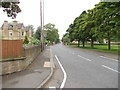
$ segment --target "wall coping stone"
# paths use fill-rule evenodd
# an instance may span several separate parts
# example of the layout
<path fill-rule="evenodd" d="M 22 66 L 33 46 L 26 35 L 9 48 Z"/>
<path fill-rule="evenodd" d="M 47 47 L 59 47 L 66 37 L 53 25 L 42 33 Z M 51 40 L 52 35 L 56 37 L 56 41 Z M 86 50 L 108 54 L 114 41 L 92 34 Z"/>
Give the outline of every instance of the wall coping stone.
<path fill-rule="evenodd" d="M 12 61 L 25 60 L 27 58 L 25 57 L 22 57 L 18 58 L 12 58 L 4 59 L 0 60 L 0 62 L 7 62 Z"/>

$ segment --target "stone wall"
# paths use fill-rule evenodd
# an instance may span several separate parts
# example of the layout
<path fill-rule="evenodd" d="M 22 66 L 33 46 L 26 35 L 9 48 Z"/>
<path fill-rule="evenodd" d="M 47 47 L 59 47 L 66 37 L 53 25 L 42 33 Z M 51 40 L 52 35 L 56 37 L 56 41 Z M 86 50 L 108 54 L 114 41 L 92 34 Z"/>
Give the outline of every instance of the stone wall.
<path fill-rule="evenodd" d="M 1 67 L 0 65 L 1 68 L 0 69 L 3 69 L 1 70 L 0 71 L 1 71 L 0 74 L 1 75 L 9 74 L 14 72 L 18 72 L 24 70 L 28 67 L 28 64 L 29 66 L 34 59 L 35 61 L 35 58 L 39 55 L 41 51 L 41 47 L 39 46 L 34 46 L 32 47 L 24 47 L 23 52 L 23 57 L 19 58 L 15 58 L 11 59 L 1 60 L 0 63 Z"/>

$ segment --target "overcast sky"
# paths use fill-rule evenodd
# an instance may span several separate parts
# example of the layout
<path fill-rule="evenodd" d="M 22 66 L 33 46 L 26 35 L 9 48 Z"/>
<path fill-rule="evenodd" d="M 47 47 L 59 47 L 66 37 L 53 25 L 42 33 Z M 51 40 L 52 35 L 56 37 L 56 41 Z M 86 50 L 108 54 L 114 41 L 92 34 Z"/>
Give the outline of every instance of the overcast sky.
<path fill-rule="evenodd" d="M 66 31 L 70 24 L 73 23 L 73 20 L 80 15 L 82 11 L 94 8 L 94 5 L 98 3 L 99 3 L 100 0 L 44 0 L 44 9 L 45 7 L 44 11 L 45 13 L 44 18 L 44 22 L 45 24 L 50 23 L 52 23 L 56 25 L 56 28 L 58 28 L 60 36 L 61 39 L 62 37 L 62 36 Z M 30 25 L 28 24 L 34 25 L 35 29 L 36 28 L 40 25 L 40 0 L 20 0 L 20 7 L 22 11 L 22 12 L 18 14 L 16 19 L 14 19 L 20 22 L 25 24 L 23 25 Z M 1 26 L 5 19 L 6 20 L 10 22 L 14 20 L 9 17 L 7 17 L 6 13 L 4 13 L 1 9 L 0 12 L 0 24 Z"/>

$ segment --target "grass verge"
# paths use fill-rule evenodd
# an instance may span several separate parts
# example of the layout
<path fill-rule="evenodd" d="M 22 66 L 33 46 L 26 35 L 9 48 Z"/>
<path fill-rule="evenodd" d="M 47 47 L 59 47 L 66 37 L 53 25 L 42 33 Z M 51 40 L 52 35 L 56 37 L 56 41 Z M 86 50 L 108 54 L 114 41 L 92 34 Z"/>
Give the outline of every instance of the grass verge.
<path fill-rule="evenodd" d="M 103 52 L 109 53 L 118 54 L 119 53 L 120 55 L 120 46 L 118 45 L 111 45 L 111 50 L 108 50 L 108 46 L 106 45 L 94 45 L 94 49 L 93 47 L 92 49 L 90 45 L 85 45 L 85 47 L 82 47 L 81 44 L 79 48 L 77 45 L 69 45 L 67 46 L 78 48 L 91 50 Z"/>

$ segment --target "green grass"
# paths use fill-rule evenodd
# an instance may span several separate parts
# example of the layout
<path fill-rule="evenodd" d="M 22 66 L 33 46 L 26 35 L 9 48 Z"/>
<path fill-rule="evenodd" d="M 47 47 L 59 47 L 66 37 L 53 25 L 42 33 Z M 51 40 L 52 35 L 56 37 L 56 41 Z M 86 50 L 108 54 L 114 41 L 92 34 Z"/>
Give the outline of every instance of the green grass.
<path fill-rule="evenodd" d="M 80 47 L 77 47 L 77 45 L 68 45 L 68 46 L 72 47 L 85 49 L 97 51 L 110 53 L 117 54 L 118 54 L 118 49 L 120 54 L 120 49 L 119 51 L 120 47 L 120 45 L 118 48 L 118 45 L 111 45 L 111 50 L 108 50 L 108 46 L 106 45 L 94 45 L 94 49 L 93 47 L 92 49 L 90 45 L 85 45 L 85 47 L 82 47 L 80 44 Z"/>

